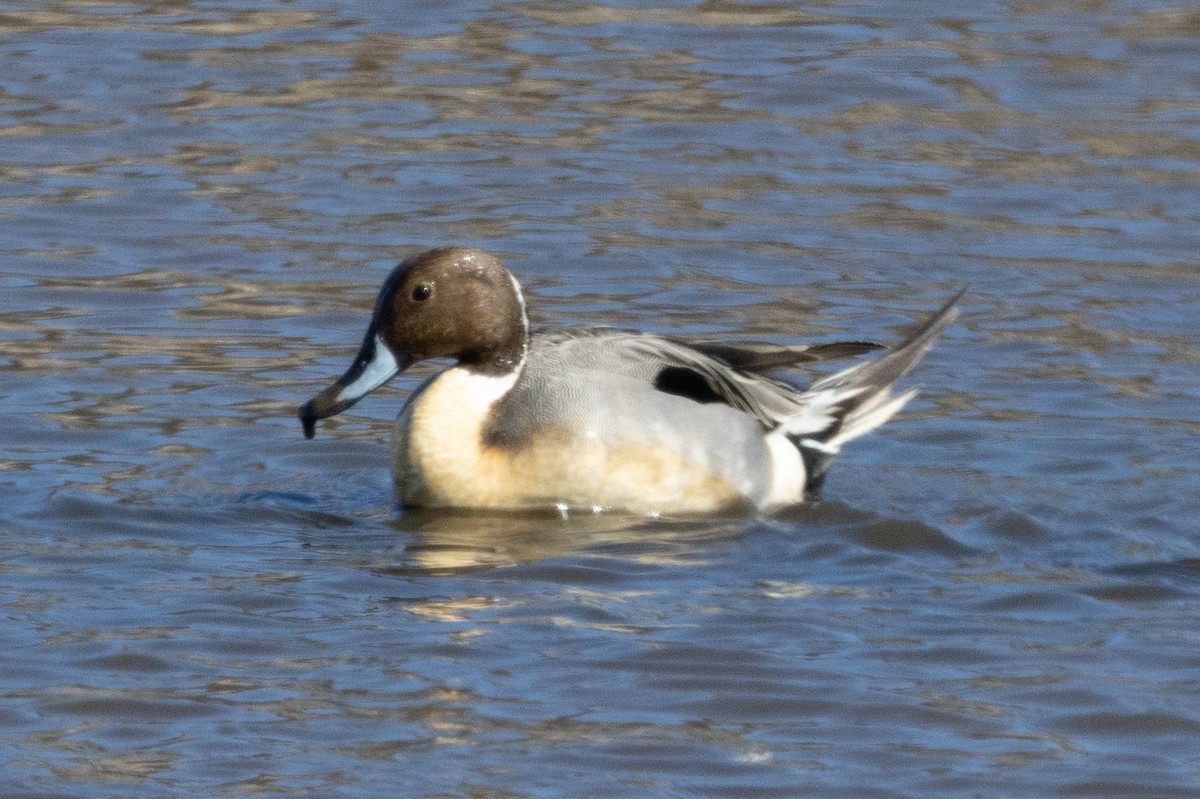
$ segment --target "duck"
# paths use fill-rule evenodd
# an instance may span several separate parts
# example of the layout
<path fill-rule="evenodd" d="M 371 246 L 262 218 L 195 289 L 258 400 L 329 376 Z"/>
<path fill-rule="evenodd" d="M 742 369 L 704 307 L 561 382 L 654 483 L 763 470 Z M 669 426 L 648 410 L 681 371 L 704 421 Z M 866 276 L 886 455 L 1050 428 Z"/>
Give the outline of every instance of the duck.
<path fill-rule="evenodd" d="M 774 375 L 783 368 L 882 349 L 877 343 L 855 341 L 808 345 L 706 341 L 607 327 L 556 327 L 531 329 L 521 286 L 496 255 L 468 246 L 446 246 L 420 252 L 404 260 L 385 278 L 356 358 L 342 376 L 298 409 L 306 439 L 315 435 L 317 421 L 341 413 L 409 367 L 426 359 L 449 359 L 453 362 L 412 391 L 395 421 L 392 439 L 395 493 L 399 506 L 514 511 L 618 511 L 645 515 L 722 513 L 741 509 L 768 513 L 817 498 L 831 463 L 843 446 L 888 422 L 918 391 L 914 388 L 893 395 L 892 384 L 915 365 L 957 315 L 958 292 L 894 348 L 798 388 Z"/>

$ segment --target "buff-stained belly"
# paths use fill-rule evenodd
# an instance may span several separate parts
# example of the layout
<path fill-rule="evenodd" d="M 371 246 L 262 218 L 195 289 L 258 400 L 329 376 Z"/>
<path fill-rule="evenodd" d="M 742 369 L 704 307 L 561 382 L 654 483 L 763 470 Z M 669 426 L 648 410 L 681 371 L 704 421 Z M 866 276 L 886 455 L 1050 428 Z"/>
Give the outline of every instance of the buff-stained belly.
<path fill-rule="evenodd" d="M 516 447 L 482 445 L 482 427 L 491 391 L 479 391 L 478 376 L 465 377 L 453 369 L 433 381 L 411 401 L 397 421 L 394 444 L 396 492 L 402 504 L 508 509 L 570 507 L 611 509 L 650 513 L 700 513 L 746 503 L 745 497 L 725 478 L 667 448 L 628 441 L 606 441 L 585 433 L 575 434 L 561 427 L 545 427 Z"/>

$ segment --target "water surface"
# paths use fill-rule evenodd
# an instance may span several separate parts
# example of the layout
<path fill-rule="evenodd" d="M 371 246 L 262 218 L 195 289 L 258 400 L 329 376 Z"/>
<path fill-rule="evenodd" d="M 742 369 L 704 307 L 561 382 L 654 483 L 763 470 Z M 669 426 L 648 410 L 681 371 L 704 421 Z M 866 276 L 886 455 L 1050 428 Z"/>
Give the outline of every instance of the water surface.
<path fill-rule="evenodd" d="M 10 423 L 0 427 L 0 767 L 7 797 L 411 796 L 416 797 L 1191 797 L 1200 793 L 1200 543 L 1197 538 L 1200 272 L 1200 17 L 1187 5 L 1148 1 L 1044 4 L 523 3 L 215 2 L 61 2 L 0 2 L 0 387 Z M 497 250 L 523 281 L 536 320 L 795 342 L 863 338 L 888 342 L 965 283 L 964 314 L 912 377 L 923 393 L 898 419 L 841 455 L 820 502 L 772 517 L 699 520 L 401 513 L 390 502 L 388 422 L 428 368 L 415 370 L 304 441 L 294 409 L 349 364 L 382 276 L 404 254 L 453 241 Z"/>

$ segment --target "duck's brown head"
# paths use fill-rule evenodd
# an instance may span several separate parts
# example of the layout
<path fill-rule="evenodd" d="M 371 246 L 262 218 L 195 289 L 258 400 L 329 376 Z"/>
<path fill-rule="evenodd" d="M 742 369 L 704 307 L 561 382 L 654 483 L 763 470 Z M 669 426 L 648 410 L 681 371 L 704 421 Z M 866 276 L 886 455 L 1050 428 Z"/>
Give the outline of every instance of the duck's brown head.
<path fill-rule="evenodd" d="M 528 326 L 520 287 L 498 258 L 480 250 L 454 246 L 429 250 L 408 258 L 391 272 L 380 291 L 370 323 L 355 361 L 340 379 L 298 409 L 307 439 L 314 437 L 316 421 L 338 414 L 415 362 L 426 358 L 454 358 L 461 366 L 485 374 L 504 374 L 520 367 L 527 341 Z"/>

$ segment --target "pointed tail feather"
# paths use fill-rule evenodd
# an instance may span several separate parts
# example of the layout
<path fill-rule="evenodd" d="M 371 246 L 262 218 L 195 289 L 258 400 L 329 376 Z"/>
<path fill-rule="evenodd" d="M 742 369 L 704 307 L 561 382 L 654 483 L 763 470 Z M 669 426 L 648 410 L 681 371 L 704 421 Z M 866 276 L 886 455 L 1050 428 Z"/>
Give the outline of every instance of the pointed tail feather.
<path fill-rule="evenodd" d="M 845 443 L 861 436 L 885 423 L 917 393 L 915 388 L 893 397 L 889 390 L 892 384 L 911 369 L 932 346 L 936 339 L 958 315 L 955 305 L 965 291 L 965 287 L 952 297 L 941 308 L 909 335 L 905 341 L 885 355 L 834 374 L 814 384 L 798 398 L 804 409 L 783 422 L 782 431 L 799 447 L 807 473 L 806 492 L 812 495 L 818 491 L 833 458 Z"/>
<path fill-rule="evenodd" d="M 689 346 L 736 369 L 759 372 L 802 364 L 850 357 L 882 348 L 883 346 L 872 342 L 851 341 L 804 345 L 782 345 L 760 342 L 740 342 L 734 343 L 707 341 L 685 341 Z"/>

